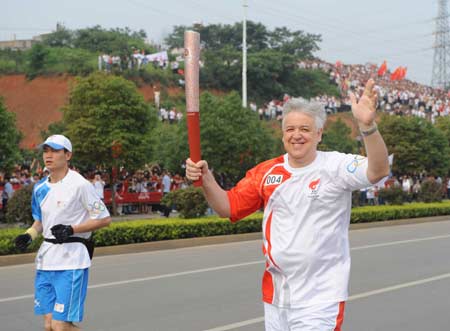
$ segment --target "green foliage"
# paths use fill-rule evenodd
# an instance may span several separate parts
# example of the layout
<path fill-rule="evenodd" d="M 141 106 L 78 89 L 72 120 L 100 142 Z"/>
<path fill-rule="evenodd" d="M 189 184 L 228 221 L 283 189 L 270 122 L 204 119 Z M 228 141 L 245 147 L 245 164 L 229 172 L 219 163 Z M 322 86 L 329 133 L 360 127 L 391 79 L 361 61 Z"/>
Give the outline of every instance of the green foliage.
<path fill-rule="evenodd" d="M 44 73 L 45 66 L 45 62 L 49 52 L 49 49 L 45 47 L 42 43 L 35 43 L 27 55 L 28 59 L 27 78 L 32 79 L 36 77 L 36 76 Z"/>
<path fill-rule="evenodd" d="M 312 57 L 312 53 L 320 48 L 316 44 L 321 41 L 320 35 L 309 34 L 302 31 L 290 31 L 285 27 L 277 28 L 270 32 L 263 24 L 251 21 L 247 21 L 247 48 L 249 53 L 271 49 L 294 55 L 298 57 L 305 58 Z M 195 25 L 193 26 L 175 26 L 172 33 L 165 39 L 165 43 L 171 48 L 184 48 L 184 31 L 189 30 L 194 30 L 200 33 L 202 46 L 205 50 L 220 50 L 226 47 L 230 47 L 236 50 L 242 50 L 242 22 L 238 22 L 232 25 L 226 24 Z"/>
<path fill-rule="evenodd" d="M 379 126 L 380 130 L 388 148 L 389 152 L 394 154 L 393 172 L 403 174 L 417 174 L 424 170 L 431 175 L 437 175 L 444 176 L 448 173 L 450 166 L 450 148 L 447 140 L 443 133 L 429 122 L 423 119 L 415 117 L 383 116 Z"/>
<path fill-rule="evenodd" d="M 150 64 L 148 64 L 139 70 L 139 75 L 145 83 L 150 84 L 160 84 L 163 86 L 173 86 L 178 84 L 177 80 L 179 76 L 174 74 L 170 68 L 165 69 L 157 68 Z"/>
<path fill-rule="evenodd" d="M 241 84 L 241 75 L 242 61 L 240 53 L 235 49 L 230 46 L 226 46 L 220 50 L 216 50 L 204 51 L 203 53 L 205 65 L 200 72 L 200 82 L 203 87 L 208 88 L 214 88 L 228 91 L 235 90 L 239 90 L 239 84 Z"/>
<path fill-rule="evenodd" d="M 351 219 L 351 223 L 357 223 L 378 221 L 413 218 L 426 217 L 445 215 L 450 215 L 450 202 L 442 202 L 440 203 L 413 203 L 401 206 L 400 205 L 384 206 L 373 206 L 359 207 L 352 209 Z"/>
<path fill-rule="evenodd" d="M 154 52 L 154 49 L 145 44 L 146 33 L 142 30 L 136 32 L 131 30 L 127 27 L 123 28 L 105 29 L 98 25 L 84 29 L 74 30 L 70 30 L 58 24 L 57 30 L 45 36 L 43 44 L 49 47 L 65 47 L 82 49 L 97 54 L 101 52 L 122 56 L 128 56 L 133 53 L 133 49 L 144 49 L 150 52 Z"/>
<path fill-rule="evenodd" d="M 285 83 L 286 89 L 286 93 L 293 96 L 300 96 L 308 99 L 316 96 L 325 94 L 331 96 L 339 96 L 339 91 L 337 86 L 330 83 L 329 78 L 327 74 L 321 70 L 317 70 L 295 69 L 290 74 L 288 78 Z"/>
<path fill-rule="evenodd" d="M 437 183 L 436 181 L 427 179 L 422 182 L 420 191 L 418 195 L 418 199 L 426 203 L 435 202 L 441 202 L 442 200 L 443 191 L 442 190 L 442 186 Z"/>
<path fill-rule="evenodd" d="M 43 39 L 43 43 L 45 46 L 54 47 L 73 47 L 73 45 L 75 37 L 75 33 L 72 31 L 66 28 L 62 25 L 61 24 L 57 24 L 57 30 L 49 34 L 46 34 Z"/>
<path fill-rule="evenodd" d="M 311 57 L 314 52 L 319 50 L 317 43 L 321 41 L 321 35 L 308 34 L 302 31 L 291 31 L 284 27 L 280 27 L 282 28 L 277 28 L 269 34 L 269 38 L 268 43 L 271 49 L 277 50 L 283 53 L 295 55 L 300 58 L 307 58 Z"/>
<path fill-rule="evenodd" d="M 202 190 L 199 188 L 190 187 L 190 188 L 172 191 L 164 196 L 162 200 L 162 204 L 166 206 L 175 206 L 178 211 L 183 218 L 194 218 L 204 216 L 208 207 L 208 205 L 203 194 Z"/>
<path fill-rule="evenodd" d="M 325 151 L 338 151 L 344 153 L 357 153 L 358 145 L 356 140 L 351 137 L 351 129 L 339 118 L 335 121 L 330 123 L 326 128 L 323 134 L 321 144 L 319 145 L 319 149 Z"/>
<path fill-rule="evenodd" d="M 17 236 L 24 233 L 26 229 L 20 228 L 7 228 L 0 230 L 0 255 L 18 254 L 23 252 L 20 251 L 15 247 L 14 240 Z M 33 241 L 31 245 L 28 248 L 26 252 L 34 252 L 38 250 L 43 240 L 41 235 L 40 237 Z"/>
<path fill-rule="evenodd" d="M 202 93 L 200 100 L 200 117 L 202 158 L 208 161 L 215 174 L 222 176 L 228 181 L 227 185 L 234 183 L 244 176 L 245 172 L 260 162 L 276 155 L 275 150 L 278 140 L 274 138 L 264 122 L 259 120 L 255 113 L 248 109 L 242 108 L 240 96 L 235 92 L 222 97 L 216 97 L 209 93 Z M 181 166 L 189 155 L 186 121 L 183 120 L 180 124 L 172 125 L 161 123 L 156 129 L 153 136 L 153 146 L 157 152 L 152 161 L 160 164 L 174 172 L 182 171 Z"/>
<path fill-rule="evenodd" d="M 274 98 L 281 98 L 285 92 L 294 96 L 312 97 L 320 94 L 339 95 L 337 88 L 329 83 L 328 76 L 324 72 L 297 69 L 297 59 L 312 58 L 314 52 L 319 49 L 318 44 L 321 40 L 321 36 L 298 31 L 291 31 L 283 27 L 270 31 L 263 24 L 247 21 L 247 44 L 248 56 L 247 63 L 248 93 L 249 99 L 262 103 Z M 205 64 L 200 73 L 200 82 L 202 87 L 218 89 L 228 91 L 241 91 L 242 50 L 242 22 L 231 25 L 223 25 L 219 24 L 187 26 L 175 26 L 172 33 L 165 40 L 166 44 L 173 49 L 183 47 L 185 30 L 196 30 L 201 34 L 202 54 Z"/>
<path fill-rule="evenodd" d="M 145 50 L 148 52 L 154 52 L 155 49 L 145 44 L 146 33 L 142 30 L 135 32 L 131 31 L 128 27 L 111 29 L 107 30 L 98 25 L 93 27 L 78 30 L 74 32 L 73 47 L 80 48 L 96 53 L 105 52 L 112 55 L 127 56 L 133 53 L 133 49 Z"/>
<path fill-rule="evenodd" d="M 164 240 L 190 238 L 254 232 L 261 232 L 261 217 L 253 217 L 234 224 L 225 219 L 209 218 L 182 220 L 170 220 L 161 222 L 149 221 L 138 221 L 116 222 L 107 227 L 95 232 L 94 237 L 97 246 L 103 246 Z"/>
<path fill-rule="evenodd" d="M 185 139 L 186 135 L 186 124 L 184 120 L 183 123 L 171 125 L 168 123 L 159 123 L 153 132 L 152 137 L 152 145 L 155 152 L 152 159 L 152 162 L 160 165 L 164 168 L 169 170 L 173 173 L 185 173 L 181 166 L 189 156 L 189 151 L 187 139 Z"/>
<path fill-rule="evenodd" d="M 209 162 L 210 168 L 214 169 L 215 174 L 225 174 L 232 184 L 244 176 L 246 171 L 253 167 L 258 163 L 275 156 L 274 148 L 275 144 L 274 139 L 258 118 L 256 114 L 249 109 L 242 108 L 241 103 L 241 99 L 237 93 L 232 93 L 220 98 L 204 92 L 200 97 L 201 121 L 200 119 L 202 157 Z M 185 135 L 183 139 L 187 140 Z"/>
<path fill-rule="evenodd" d="M 286 93 L 295 96 L 300 96 L 308 98 L 322 94 L 335 95 L 339 94 L 336 86 L 330 84 L 327 74 L 319 70 L 302 70 L 297 68 L 295 56 L 275 50 L 268 49 L 258 52 L 250 53 L 247 60 L 248 94 L 249 98 L 261 102 L 266 102 L 272 98 L 281 98 Z M 229 91 L 240 91 L 242 83 L 241 79 L 242 61 L 242 55 L 234 48 L 230 46 L 226 46 L 219 50 L 211 50 L 203 52 L 205 62 L 205 66 L 200 72 L 200 82 L 202 87 L 211 88 Z"/>
<path fill-rule="evenodd" d="M 29 185 L 23 187 L 16 191 L 15 191 L 13 196 L 8 202 L 8 206 L 5 219 L 7 223 L 23 223 L 29 225 L 33 224 L 33 220 L 31 212 L 31 200 L 33 185 Z"/>
<path fill-rule="evenodd" d="M 83 49 L 75 49 L 64 47 L 47 47 L 40 43 L 34 45 L 28 54 L 28 58 L 29 60 L 27 70 L 26 68 L 27 77 L 31 79 L 38 75 L 59 74 L 68 73 L 72 75 L 86 75 L 96 70 L 97 64 L 97 56 L 93 53 Z"/>
<path fill-rule="evenodd" d="M 66 130 L 66 128 L 63 120 L 49 124 L 47 130 L 42 130 L 40 134 L 42 141 L 45 141 L 46 138 L 52 135 L 59 134 L 60 134 Z"/>
<path fill-rule="evenodd" d="M 386 204 L 393 205 L 401 205 L 405 202 L 407 201 L 408 195 L 407 193 L 403 191 L 401 187 L 391 187 L 387 188 L 384 188 L 379 190 L 379 197 L 384 200 Z"/>
<path fill-rule="evenodd" d="M 19 147 L 19 143 L 22 137 L 22 135 L 16 126 L 15 114 L 6 110 L 4 103 L 3 98 L 0 97 L 0 169 L 7 172 L 12 169 L 15 164 L 21 159 Z"/>
<path fill-rule="evenodd" d="M 7 59 L 1 59 L 0 57 L 0 74 L 14 74 L 16 71 L 16 65 L 15 61 Z"/>
<path fill-rule="evenodd" d="M 447 139 L 449 145 L 450 147 L 450 116 L 441 116 L 436 119 L 436 127 L 444 134 Z"/>
<path fill-rule="evenodd" d="M 74 160 L 85 167 L 98 165 L 107 168 L 114 164 L 118 166 L 123 165 L 130 169 L 135 169 L 141 166 L 151 159 L 152 152 L 151 139 L 151 131 L 155 127 L 157 120 L 156 110 L 145 103 L 143 97 L 137 90 L 133 83 L 122 78 L 102 73 L 96 73 L 80 80 L 71 91 L 69 104 L 63 108 L 65 133 L 71 140 L 74 147 Z M 113 145 L 120 146 L 119 154 L 115 159 L 113 153 Z"/>
<path fill-rule="evenodd" d="M 25 63 L 26 59 L 25 54 L 23 51 L 7 49 L 2 49 L 4 50 L 0 50 L 0 74 L 12 74 L 21 73 L 25 72 Z"/>

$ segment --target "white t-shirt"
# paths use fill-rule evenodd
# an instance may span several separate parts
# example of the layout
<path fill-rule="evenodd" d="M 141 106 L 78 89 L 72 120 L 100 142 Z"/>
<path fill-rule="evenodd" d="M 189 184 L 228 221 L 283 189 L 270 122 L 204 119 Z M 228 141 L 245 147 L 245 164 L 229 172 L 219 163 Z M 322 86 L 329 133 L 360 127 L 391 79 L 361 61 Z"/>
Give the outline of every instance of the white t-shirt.
<path fill-rule="evenodd" d="M 352 191 L 372 185 L 367 178 L 367 159 L 361 156 L 334 152 L 319 152 L 315 160 L 308 166 L 301 168 L 289 167 L 287 154 L 262 163 L 251 169 L 237 185 L 228 192 L 232 221 L 236 221 L 248 215 L 264 206 L 263 231 L 264 246 L 263 251 L 266 258 L 266 268 L 263 279 L 263 298 L 264 302 L 287 308 L 305 307 L 321 303 L 345 301 L 348 297 L 348 284 L 350 272 L 350 254 L 348 232 L 350 220 Z"/>
<path fill-rule="evenodd" d="M 93 184 L 95 190 L 98 196 L 102 199 L 104 198 L 104 183 L 101 179 L 100 181 L 96 180 Z"/>
<path fill-rule="evenodd" d="M 54 238 L 50 230 L 53 226 L 58 224 L 71 225 L 78 225 L 90 219 L 100 219 L 110 216 L 106 207 L 95 191 L 91 183 L 75 171 L 70 170 L 67 174 L 61 181 L 54 183 L 50 183 L 47 177 L 43 179 L 34 186 L 32 198 L 32 213 L 34 220 L 42 222 L 44 238 Z M 44 270 L 57 270 L 80 269 L 90 267 L 91 263 L 86 247 L 81 243 L 74 243 L 54 244 L 44 241 L 39 250 L 36 257 L 36 263 L 37 269 Z M 77 233 L 74 236 L 86 238 L 90 238 L 91 232 Z"/>

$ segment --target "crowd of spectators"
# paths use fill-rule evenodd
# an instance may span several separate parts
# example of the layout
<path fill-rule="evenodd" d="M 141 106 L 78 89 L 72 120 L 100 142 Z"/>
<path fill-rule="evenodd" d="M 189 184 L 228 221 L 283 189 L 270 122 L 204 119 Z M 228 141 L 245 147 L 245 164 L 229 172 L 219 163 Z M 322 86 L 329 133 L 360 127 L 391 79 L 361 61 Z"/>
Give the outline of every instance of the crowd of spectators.
<path fill-rule="evenodd" d="M 166 170 L 161 169 L 158 165 L 152 167 L 130 173 L 125 168 L 121 169 L 119 173 L 113 176 L 116 177 L 115 184 L 116 193 L 119 200 L 127 201 L 126 197 L 128 193 L 137 193 L 139 198 L 139 203 L 134 202 L 118 204 L 118 214 L 147 213 L 151 211 L 158 212 L 167 217 L 172 209 L 165 206 L 160 205 L 159 200 L 163 195 L 175 190 L 186 188 L 190 185 L 184 176 L 179 173 L 173 174 Z M 9 174 L 0 174 L 0 194 L 2 198 L 0 210 L 5 211 L 9 201 L 17 190 L 25 186 L 32 185 L 50 174 L 45 168 L 41 169 L 37 163 L 37 166 L 17 166 L 16 169 Z M 110 173 L 102 171 L 90 171 L 81 174 L 86 178 L 90 180 L 100 198 L 105 199 L 106 194 L 111 197 L 112 186 Z M 146 198 L 150 192 L 158 192 L 158 200 L 148 203 Z M 80 171 L 77 169 L 72 167 L 73 170 Z M 30 171 L 34 168 L 34 172 Z"/>
<path fill-rule="evenodd" d="M 382 205 L 386 203 L 379 194 L 381 189 L 397 188 L 401 189 L 403 192 L 407 202 L 416 202 L 420 201 L 420 195 L 424 182 L 435 183 L 439 190 L 438 194 L 444 199 L 450 199 L 450 177 L 443 179 L 439 176 L 427 176 L 423 172 L 422 174 L 411 176 L 407 175 L 399 176 L 392 176 L 370 187 L 361 189 L 359 192 L 359 199 L 358 203 L 360 206 L 369 205 Z"/>
<path fill-rule="evenodd" d="M 180 123 L 181 122 L 183 118 L 183 114 L 182 112 L 177 110 L 176 107 L 171 107 L 169 110 L 164 107 L 160 107 L 158 115 L 160 121 L 172 124 Z"/>
<path fill-rule="evenodd" d="M 322 70 L 328 74 L 330 82 L 338 87 L 341 96 L 320 95 L 310 99 L 321 102 L 325 107 L 328 113 L 333 113 L 352 110 L 349 95 L 349 91 L 359 95 L 363 92 L 365 84 L 370 77 L 375 79 L 379 97 L 378 104 L 381 111 L 391 115 L 406 116 L 417 116 L 428 120 L 434 123 L 437 117 L 450 115 L 450 95 L 444 91 L 420 84 L 407 79 L 397 80 L 391 80 L 391 76 L 389 71 L 378 77 L 378 66 L 370 63 L 363 65 L 345 65 L 339 62 L 333 64 L 318 60 L 305 60 L 298 63 L 299 69 Z M 250 103 L 250 108 L 255 111 L 261 120 L 281 119 L 281 110 L 285 101 L 291 97 L 285 94 L 282 100 L 274 99 L 258 107 L 254 102 Z"/>
<path fill-rule="evenodd" d="M 122 56 L 115 54 L 111 54 L 103 53 L 98 55 L 98 70 L 102 71 L 110 72 L 115 69 L 121 71 L 127 69 L 136 69 L 138 70 L 148 65 L 152 65 L 154 68 L 165 69 L 170 68 L 175 74 L 185 74 L 179 63 L 184 59 L 178 57 L 173 61 L 169 61 L 168 55 L 166 51 L 151 54 L 147 54 L 144 50 L 136 50 L 130 55 L 126 56 Z"/>

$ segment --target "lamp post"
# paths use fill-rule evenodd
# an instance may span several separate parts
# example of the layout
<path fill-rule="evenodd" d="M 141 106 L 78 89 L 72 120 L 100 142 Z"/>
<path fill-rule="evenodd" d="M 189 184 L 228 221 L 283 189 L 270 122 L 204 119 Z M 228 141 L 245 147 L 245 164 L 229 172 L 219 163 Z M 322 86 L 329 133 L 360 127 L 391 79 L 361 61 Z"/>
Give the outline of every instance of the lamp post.
<path fill-rule="evenodd" d="M 242 79 L 242 105 L 245 109 L 247 106 L 247 54 L 246 33 L 246 20 L 248 4 L 247 5 L 247 0 L 243 0 L 243 8 L 244 12 L 243 23 L 243 41 L 242 48 L 243 52 Z"/>

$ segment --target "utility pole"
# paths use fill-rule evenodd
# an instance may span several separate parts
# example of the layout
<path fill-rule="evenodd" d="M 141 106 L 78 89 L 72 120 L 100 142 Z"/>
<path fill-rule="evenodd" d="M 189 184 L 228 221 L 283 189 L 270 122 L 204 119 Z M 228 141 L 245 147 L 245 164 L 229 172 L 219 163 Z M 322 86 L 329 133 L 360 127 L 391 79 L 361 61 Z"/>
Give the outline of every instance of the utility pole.
<path fill-rule="evenodd" d="M 439 0 L 438 7 L 438 15 L 436 19 L 436 25 L 434 49 L 434 55 L 432 76 L 432 80 L 431 84 L 433 87 L 447 90 L 450 86 L 450 53 L 448 11 L 448 0 Z"/>
<path fill-rule="evenodd" d="M 247 5 L 247 0 L 243 0 L 243 8 L 244 12 L 243 23 L 243 38 L 242 49 L 243 53 L 242 68 L 242 105 L 245 109 L 247 106 L 247 54 L 246 33 L 246 20 L 248 4 Z"/>

